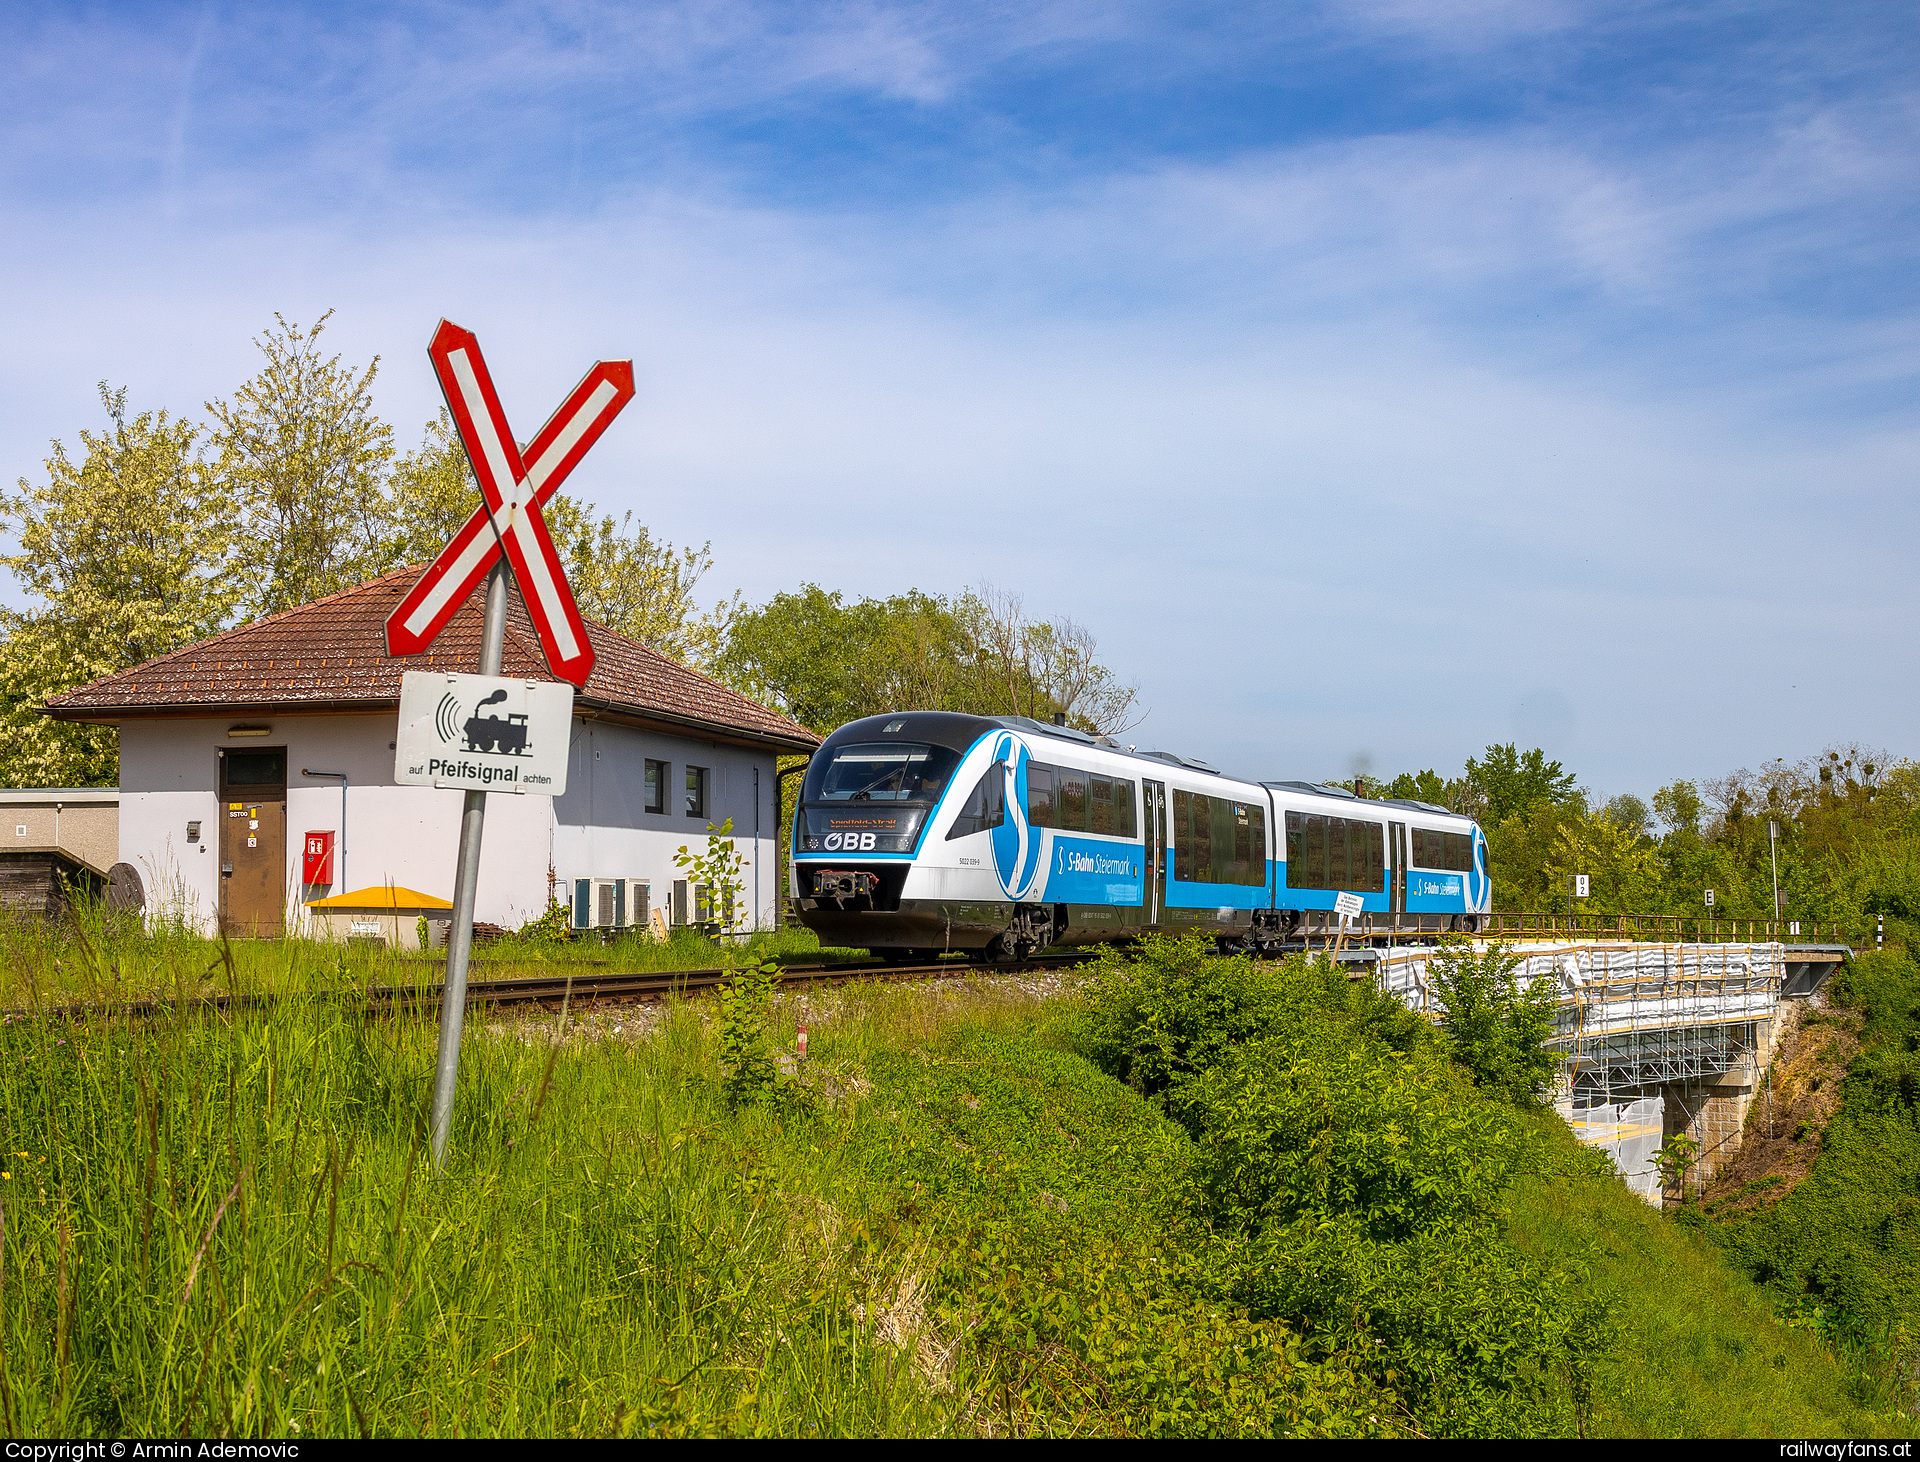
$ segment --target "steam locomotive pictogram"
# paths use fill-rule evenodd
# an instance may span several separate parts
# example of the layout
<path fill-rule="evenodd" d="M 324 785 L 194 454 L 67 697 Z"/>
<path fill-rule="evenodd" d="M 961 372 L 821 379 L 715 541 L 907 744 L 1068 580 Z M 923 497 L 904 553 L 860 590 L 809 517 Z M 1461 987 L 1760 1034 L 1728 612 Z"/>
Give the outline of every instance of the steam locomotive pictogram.
<path fill-rule="evenodd" d="M 507 692 L 503 687 L 480 701 L 473 716 L 467 719 L 461 729 L 469 752 L 494 752 L 513 755 L 528 754 L 526 714 L 510 714 L 504 719 L 494 715 L 481 716 L 481 709 L 506 700 Z"/>

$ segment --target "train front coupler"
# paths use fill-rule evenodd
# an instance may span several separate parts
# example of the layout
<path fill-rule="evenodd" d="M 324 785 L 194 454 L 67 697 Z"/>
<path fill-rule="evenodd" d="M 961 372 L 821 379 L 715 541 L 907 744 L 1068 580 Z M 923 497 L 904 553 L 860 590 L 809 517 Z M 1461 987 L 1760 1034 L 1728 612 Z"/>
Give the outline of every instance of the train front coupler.
<path fill-rule="evenodd" d="M 845 910 L 850 901 L 857 903 L 863 900 L 870 910 L 874 905 L 874 897 L 879 881 L 878 876 L 871 872 L 822 869 L 813 873 L 812 896 L 818 900 L 831 899 L 839 909 Z"/>

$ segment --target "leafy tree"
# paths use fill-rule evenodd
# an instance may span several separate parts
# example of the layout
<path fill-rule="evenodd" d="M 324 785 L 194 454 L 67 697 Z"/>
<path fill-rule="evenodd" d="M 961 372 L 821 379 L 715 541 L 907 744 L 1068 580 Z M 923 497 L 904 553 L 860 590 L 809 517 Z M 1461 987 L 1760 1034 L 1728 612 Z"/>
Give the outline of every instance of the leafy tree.
<path fill-rule="evenodd" d="M 1645 801 L 1630 793 L 1624 793 L 1611 798 L 1601 809 L 1600 816 L 1629 837 L 1638 838 L 1646 835 L 1651 825 L 1651 815 Z"/>
<path fill-rule="evenodd" d="M 404 564 L 430 562 L 481 504 L 481 494 L 449 412 L 444 407 L 435 420 L 426 425 L 421 446 L 399 458 L 390 477 L 390 533 L 381 553 L 382 569 Z"/>
<path fill-rule="evenodd" d="M 591 509 L 560 493 L 544 510 L 582 613 L 679 661 L 703 668 L 715 662 L 731 620 L 745 609 L 739 594 L 702 614 L 693 599 L 694 588 L 713 565 L 710 542 L 695 550 L 656 540 L 629 512 L 617 523 L 611 515 L 594 516 Z"/>
<path fill-rule="evenodd" d="M 1545 890 L 1566 890 L 1570 875 L 1586 874 L 1591 878 L 1590 897 L 1579 912 L 1598 914 L 1642 913 L 1661 907 L 1663 868 L 1656 848 L 1604 812 L 1591 817 L 1571 815 L 1560 818 L 1543 878 Z"/>
<path fill-rule="evenodd" d="M 20 552 L 0 559 L 39 604 L 28 612 L 0 611 L 0 759 L 10 785 L 107 785 L 117 780 L 117 736 L 112 728 L 53 723 L 38 711 L 47 698 L 208 636 L 222 628 L 240 594 L 231 559 L 236 538 L 235 504 L 201 456 L 198 427 L 157 410 L 127 418 L 125 390 L 110 391 L 103 382 L 98 390 L 109 419 L 105 431 L 80 431 L 83 458 L 76 464 L 60 441 L 53 442 L 44 485 L 20 480 L 17 492 L 0 497 L 0 512 L 19 539 Z"/>
<path fill-rule="evenodd" d="M 1514 974 L 1525 961 L 1496 943 L 1477 953 L 1468 941 L 1450 941 L 1428 967 L 1428 978 L 1434 994 L 1444 1008 L 1441 1024 L 1455 1061 L 1469 1073 L 1475 1085 L 1524 1107 L 1540 1104 L 1559 1064 L 1543 1043 L 1552 1035 L 1556 998 L 1547 981 L 1538 979 L 1521 988 Z"/>
<path fill-rule="evenodd" d="M 255 617 L 276 613 L 358 583 L 387 567 L 393 534 L 385 474 L 393 454 L 391 429 L 373 413 L 371 392 L 379 358 L 357 373 L 318 350 L 331 310 L 307 331 L 275 314 L 276 325 L 255 342 L 266 359 L 262 370 L 227 401 L 208 403 L 220 478 L 240 506 L 249 561 L 256 566 L 245 612 Z"/>
<path fill-rule="evenodd" d="M 1403 773 L 1381 787 L 1377 796 L 1421 801 L 1456 810 L 1466 786 L 1464 780 L 1447 781 L 1431 768 L 1417 773 Z"/>
<path fill-rule="evenodd" d="M 748 695 L 780 709 L 822 735 L 861 716 L 908 708 L 955 709 L 954 684 L 970 668 L 968 640 L 946 601 L 914 591 L 884 600 L 864 599 L 848 604 L 840 593 L 807 583 L 735 618 L 715 672 Z"/>
<path fill-rule="evenodd" d="M 1541 801 L 1556 807 L 1570 807 L 1581 799 L 1574 774 L 1564 771 L 1559 761 L 1548 761 L 1539 747 L 1520 754 L 1514 744 L 1488 746 L 1483 760 L 1469 759 L 1466 764 L 1466 779 L 1482 797 L 1484 820 L 1497 823 L 1516 813 L 1523 813 Z"/>
<path fill-rule="evenodd" d="M 1652 801 L 1654 814 L 1672 833 L 1699 836 L 1704 805 L 1694 782 L 1682 779 L 1674 782 L 1654 793 Z"/>
<path fill-rule="evenodd" d="M 968 593 L 952 601 L 915 590 L 889 598 L 849 601 L 813 583 L 735 616 L 715 669 L 721 678 L 822 733 L 862 716 L 915 708 L 1029 716 L 1040 721 L 1064 714 L 1068 724 L 1096 733 L 1123 729 L 1137 694 L 1097 661 L 1093 637 L 1071 621 L 1033 623 L 1010 596 Z"/>
<path fill-rule="evenodd" d="M 957 612 L 977 645 L 976 662 L 985 666 L 994 683 L 990 694 L 1010 713 L 1043 720 L 1062 714 L 1068 724 L 1095 734 L 1116 735 L 1138 723 L 1137 687 L 1124 683 L 1096 658 L 1097 644 L 1090 630 L 1069 618 L 1044 623 L 1028 620 L 1020 596 L 986 586 L 962 599 Z"/>

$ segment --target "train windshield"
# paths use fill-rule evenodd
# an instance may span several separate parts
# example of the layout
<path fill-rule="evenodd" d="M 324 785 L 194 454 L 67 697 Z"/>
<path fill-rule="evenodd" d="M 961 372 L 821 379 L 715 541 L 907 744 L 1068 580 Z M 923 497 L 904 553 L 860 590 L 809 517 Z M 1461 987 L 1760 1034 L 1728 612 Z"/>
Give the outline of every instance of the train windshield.
<path fill-rule="evenodd" d="M 944 747 L 912 743 L 858 743 L 837 747 L 826 767 L 810 767 L 806 780 L 805 800 L 811 802 L 922 802 L 939 798 L 961 755 Z"/>

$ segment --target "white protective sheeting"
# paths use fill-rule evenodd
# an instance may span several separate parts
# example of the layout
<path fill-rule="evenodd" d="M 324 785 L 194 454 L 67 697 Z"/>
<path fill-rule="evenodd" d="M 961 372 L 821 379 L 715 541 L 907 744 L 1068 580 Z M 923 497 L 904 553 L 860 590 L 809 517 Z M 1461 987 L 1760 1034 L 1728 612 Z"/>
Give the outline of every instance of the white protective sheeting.
<path fill-rule="evenodd" d="M 1663 1183 L 1655 1161 L 1664 1141 L 1664 1098 L 1657 1096 L 1620 1104 L 1604 1104 L 1574 1109 L 1569 1125 L 1580 1142 L 1606 1151 L 1631 1192 L 1651 1202 L 1659 1202 Z"/>

